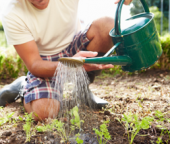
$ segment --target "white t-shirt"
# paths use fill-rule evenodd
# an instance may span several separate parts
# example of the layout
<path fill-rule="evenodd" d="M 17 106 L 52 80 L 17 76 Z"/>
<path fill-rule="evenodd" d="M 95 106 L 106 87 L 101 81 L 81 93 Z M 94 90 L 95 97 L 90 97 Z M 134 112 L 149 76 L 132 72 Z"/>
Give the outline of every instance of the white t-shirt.
<path fill-rule="evenodd" d="M 17 45 L 25 43 L 30 41 L 35 40 L 39 50 L 40 55 L 51 55 L 56 54 L 60 52 L 68 46 L 72 40 L 75 34 L 80 31 L 80 24 L 77 13 L 79 0 L 50 0 L 48 7 L 42 10 L 38 9 L 34 6 L 27 0 L 7 0 L 8 3 L 4 6 L 1 19 L 3 24 L 8 43 L 11 45 Z"/>

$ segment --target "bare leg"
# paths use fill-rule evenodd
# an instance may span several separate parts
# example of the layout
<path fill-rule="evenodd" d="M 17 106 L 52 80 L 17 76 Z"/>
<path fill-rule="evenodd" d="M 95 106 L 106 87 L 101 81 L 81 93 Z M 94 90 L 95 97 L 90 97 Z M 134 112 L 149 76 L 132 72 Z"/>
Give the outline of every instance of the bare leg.
<path fill-rule="evenodd" d="M 49 117 L 52 118 L 56 117 L 57 116 L 60 109 L 60 105 L 59 101 L 58 101 L 54 99 L 43 98 L 41 99 L 35 100 L 31 102 L 26 104 L 24 99 L 24 106 L 27 112 L 30 113 L 32 112 L 33 113 L 33 117 L 35 121 L 41 120 L 45 120 L 44 119 Z"/>
<path fill-rule="evenodd" d="M 87 47 L 88 52 L 89 51 L 93 51 L 105 53 L 113 46 L 113 43 L 111 37 L 109 35 L 110 30 L 113 28 L 114 28 L 114 19 L 108 17 L 104 17 L 94 21 L 89 29 L 87 33 L 87 38 L 91 41 Z"/>

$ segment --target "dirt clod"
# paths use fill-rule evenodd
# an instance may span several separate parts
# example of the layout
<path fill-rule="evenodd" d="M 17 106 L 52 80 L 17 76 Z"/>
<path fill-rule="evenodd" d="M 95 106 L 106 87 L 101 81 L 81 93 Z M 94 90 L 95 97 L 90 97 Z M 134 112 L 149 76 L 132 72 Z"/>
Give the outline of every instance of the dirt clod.
<path fill-rule="evenodd" d="M 2 132 L 2 136 L 7 137 L 13 134 L 11 133 L 13 132 L 8 131 L 3 133 Z"/>

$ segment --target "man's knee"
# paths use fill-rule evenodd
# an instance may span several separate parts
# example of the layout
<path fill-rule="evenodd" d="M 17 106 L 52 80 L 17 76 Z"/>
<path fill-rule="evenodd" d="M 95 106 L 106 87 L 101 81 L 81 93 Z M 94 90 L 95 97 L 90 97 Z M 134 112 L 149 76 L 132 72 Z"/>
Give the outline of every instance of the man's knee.
<path fill-rule="evenodd" d="M 104 35 L 108 35 L 110 30 L 113 28 L 114 28 L 114 19 L 109 17 L 104 17 L 99 19 L 98 19 L 94 21 L 93 22 L 87 33 L 87 37 L 90 41 L 91 40 L 95 37 L 102 37 Z"/>
<path fill-rule="evenodd" d="M 41 99 L 35 100 L 27 104 L 24 101 L 24 106 L 27 112 L 30 113 L 32 112 L 33 113 L 33 117 L 36 121 L 40 120 L 44 120 L 44 119 L 49 117 L 52 118 L 56 117 L 58 114 L 60 108 L 60 104 L 59 101 L 58 101 L 54 99 L 43 98 Z"/>
<path fill-rule="evenodd" d="M 114 19 L 107 17 L 103 17 L 105 18 L 101 18 L 93 22 L 91 26 L 87 32 L 87 37 L 90 41 L 89 45 L 87 46 L 87 50 L 90 51 L 95 51 L 105 53 L 113 46 L 112 38 L 109 35 L 110 30 L 114 27 Z"/>

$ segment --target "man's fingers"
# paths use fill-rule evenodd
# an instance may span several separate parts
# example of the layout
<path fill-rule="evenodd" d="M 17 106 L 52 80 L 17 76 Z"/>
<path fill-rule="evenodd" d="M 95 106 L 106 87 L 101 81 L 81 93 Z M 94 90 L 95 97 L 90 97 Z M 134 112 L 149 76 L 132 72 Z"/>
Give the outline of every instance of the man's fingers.
<path fill-rule="evenodd" d="M 111 64 L 106 65 L 102 66 L 102 69 L 112 68 L 115 67 Z"/>
<path fill-rule="evenodd" d="M 115 67 L 111 64 L 107 64 L 109 65 L 102 65 L 101 64 L 100 69 L 106 69 Z"/>
<path fill-rule="evenodd" d="M 133 1 L 131 0 L 125 0 L 124 4 L 127 5 L 128 5 Z M 115 4 L 118 4 L 120 1 L 121 0 L 115 0 Z"/>
<path fill-rule="evenodd" d="M 100 70 L 105 69 L 112 68 L 115 67 L 111 64 L 104 65 L 102 64 L 84 64 L 84 67 L 86 71 Z"/>
<path fill-rule="evenodd" d="M 98 55 L 98 52 L 86 51 L 81 51 L 77 53 L 74 57 L 94 57 Z"/>
<path fill-rule="evenodd" d="M 115 4 L 119 3 L 120 0 L 116 0 L 115 3 Z"/>

